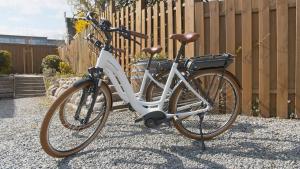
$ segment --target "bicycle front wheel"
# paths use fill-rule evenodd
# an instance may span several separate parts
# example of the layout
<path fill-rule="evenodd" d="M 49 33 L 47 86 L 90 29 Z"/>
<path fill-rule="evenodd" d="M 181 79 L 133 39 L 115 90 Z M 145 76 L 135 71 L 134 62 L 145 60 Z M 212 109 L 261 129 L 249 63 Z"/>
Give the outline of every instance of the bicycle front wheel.
<path fill-rule="evenodd" d="M 238 110 L 240 105 L 240 88 L 236 80 L 229 72 L 217 69 L 213 70 L 202 70 L 197 72 L 190 77 L 189 82 L 191 86 L 195 91 L 206 99 L 212 106 L 212 110 L 204 113 L 204 119 L 202 123 L 203 137 L 201 137 L 199 130 L 200 122 L 199 115 L 194 115 L 182 119 L 172 120 L 177 130 L 184 135 L 190 138 L 198 140 L 204 139 L 205 140 L 211 139 L 219 135 L 228 129 L 232 124 L 235 120 L 238 114 Z M 196 111 L 205 108 L 205 106 L 197 96 L 185 87 L 185 85 L 180 85 L 174 92 L 170 100 L 170 108 L 169 106 L 170 113 L 178 114 L 186 112 Z"/>
<path fill-rule="evenodd" d="M 58 158 L 69 156 L 76 153 L 80 151 L 90 144 L 93 141 L 104 126 L 110 112 L 112 103 L 111 94 L 109 89 L 106 84 L 102 84 L 98 89 L 97 93 L 97 97 L 102 98 L 97 100 L 97 104 L 101 104 L 101 108 L 97 109 L 97 111 L 92 111 L 90 115 L 89 121 L 83 122 L 75 118 L 76 111 L 79 103 L 78 103 L 81 98 L 83 91 L 88 91 L 92 89 L 94 85 L 91 81 L 85 81 L 77 86 L 73 86 L 68 89 L 58 97 L 47 112 L 42 124 L 40 134 L 40 142 L 45 152 L 49 155 L 53 157 L 60 157 Z M 94 99 L 84 99 L 81 103 L 82 108 L 79 110 L 81 111 L 76 114 L 80 117 L 86 117 L 90 105 L 89 101 Z"/>

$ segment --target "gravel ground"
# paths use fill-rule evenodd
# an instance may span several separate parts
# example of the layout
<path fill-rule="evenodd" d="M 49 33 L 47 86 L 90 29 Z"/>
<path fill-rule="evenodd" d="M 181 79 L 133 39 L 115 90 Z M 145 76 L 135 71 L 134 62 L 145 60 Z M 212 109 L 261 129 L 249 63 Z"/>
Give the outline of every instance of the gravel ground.
<path fill-rule="evenodd" d="M 112 112 L 106 126 L 101 134 L 94 142 L 81 152 L 73 156 L 62 159 L 55 159 L 50 157 L 43 152 L 39 143 L 39 131 L 42 119 L 49 105 L 49 101 L 45 98 L 26 98 L 28 99 L 4 100 L 0 100 L 0 168 L 123 168 L 215 168 L 300 168 L 300 120 L 292 120 L 265 119 L 239 116 L 236 122 L 231 130 L 214 140 L 206 142 L 207 150 L 202 151 L 199 142 L 194 141 L 183 137 L 173 128 L 164 127 L 157 130 L 146 129 L 142 123 L 134 124 L 134 114 L 129 112 Z"/>

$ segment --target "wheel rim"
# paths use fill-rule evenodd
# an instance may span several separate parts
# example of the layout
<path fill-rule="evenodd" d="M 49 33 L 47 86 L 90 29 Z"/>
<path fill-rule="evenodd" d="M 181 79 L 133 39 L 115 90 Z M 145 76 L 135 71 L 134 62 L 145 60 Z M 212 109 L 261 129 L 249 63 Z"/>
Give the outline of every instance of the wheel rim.
<path fill-rule="evenodd" d="M 77 126 L 77 130 L 76 128 L 71 129 L 67 128 L 63 125 L 62 126 L 61 120 L 59 115 L 60 109 L 61 106 L 65 104 L 68 99 L 77 91 L 80 90 L 80 86 L 78 89 L 74 91 L 67 97 L 61 102 L 65 103 L 58 106 L 57 106 L 52 115 L 47 126 L 47 143 L 49 147 L 52 151 L 57 153 L 60 154 L 69 153 L 74 151 L 78 151 L 88 145 L 90 141 L 91 141 L 97 136 L 98 132 L 102 127 L 104 125 L 101 125 L 104 116 L 100 116 L 103 117 L 98 119 L 94 122 L 89 124 L 89 127 L 83 127 Z"/>
<path fill-rule="evenodd" d="M 102 92 L 98 90 L 96 98 L 96 102 L 94 106 L 93 111 L 89 120 L 86 124 L 82 124 L 74 125 L 75 124 L 69 121 L 74 121 L 74 115 L 78 106 L 78 100 L 74 99 L 73 100 L 74 95 L 78 95 L 81 96 L 83 91 L 84 90 L 79 90 L 80 93 L 77 94 L 75 93 L 63 102 L 63 103 L 60 107 L 59 113 L 60 115 L 60 120 L 63 125 L 67 128 L 73 130 L 81 130 L 85 129 L 89 127 L 99 120 L 104 113 L 106 108 L 106 100 Z M 92 100 L 89 100 L 92 93 L 91 94 L 87 96 L 87 98 L 83 104 L 81 111 L 79 115 L 84 117 L 89 109 L 90 109 Z M 74 110 L 71 115 L 66 114 L 66 108 L 70 108 Z M 88 88 L 90 87 L 92 86 L 88 86 Z"/>
<path fill-rule="evenodd" d="M 237 108 L 239 104 L 238 91 L 236 87 L 228 77 L 224 75 L 224 82 L 223 91 L 227 92 L 219 92 L 216 97 L 216 102 L 221 103 L 225 101 L 226 104 L 223 103 L 223 109 L 225 104 L 225 110 L 220 108 L 220 104 L 215 104 L 210 112 L 206 113 L 204 119 L 203 124 L 203 128 L 204 138 L 212 137 L 221 133 L 228 128 L 235 119 L 237 111 Z M 175 123 L 180 130 L 189 135 L 193 135 L 199 138 L 199 119 L 198 115 L 197 115 L 175 122 Z M 221 74 L 217 73 L 204 73 L 199 75 L 195 78 L 201 81 L 206 81 L 201 84 L 203 90 L 206 85 L 207 89 L 213 85 L 211 83 L 214 76 L 215 83 L 219 79 L 221 79 Z M 179 108 L 180 104 L 185 105 L 184 101 L 188 99 L 189 102 L 192 102 L 193 98 L 190 94 L 192 92 L 186 92 L 182 90 L 178 93 L 176 108 L 176 113 Z M 195 90 L 195 82 L 193 87 Z M 200 95 L 204 95 L 205 91 Z M 195 108 L 190 107 L 194 110 Z M 181 99 L 183 101 L 180 103 Z M 229 103 L 231 99 L 231 104 Z"/>

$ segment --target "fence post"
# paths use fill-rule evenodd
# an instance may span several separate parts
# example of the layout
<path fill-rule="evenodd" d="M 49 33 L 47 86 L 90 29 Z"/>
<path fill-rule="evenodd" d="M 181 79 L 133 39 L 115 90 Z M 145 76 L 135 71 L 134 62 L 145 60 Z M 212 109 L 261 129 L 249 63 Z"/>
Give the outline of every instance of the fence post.
<path fill-rule="evenodd" d="M 142 30 L 142 25 L 141 25 L 143 17 L 142 19 L 141 15 L 142 17 L 142 9 L 146 8 L 145 7 L 145 1 L 143 0 L 137 0 L 136 3 L 136 18 L 135 23 L 136 21 L 136 31 L 140 33 Z M 140 52 L 141 51 L 141 47 L 140 45 L 136 45 L 136 52 Z M 140 43 L 142 43 L 142 42 L 141 38 L 137 38 L 136 40 Z"/>
<path fill-rule="evenodd" d="M 235 28 L 235 1 L 233 0 L 226 0 L 225 3 L 225 11 L 226 29 L 226 52 L 233 54 L 237 53 L 236 52 L 235 33 L 236 33 Z M 236 62 L 235 62 L 228 67 L 230 68 L 228 68 L 231 73 L 235 74 L 235 66 Z"/>
<path fill-rule="evenodd" d="M 264 117 L 269 117 L 270 115 L 270 62 L 270 14 L 269 1 L 262 1 L 260 0 L 259 3 L 259 103 L 261 114 Z"/>
<path fill-rule="evenodd" d="M 159 33 L 160 33 L 159 30 L 159 25 L 158 21 L 159 22 L 158 3 L 156 3 L 153 7 L 153 18 L 154 16 L 153 21 L 153 32 L 154 38 L 153 36 L 154 44 L 155 47 L 158 46 L 159 42 L 158 43 Z"/>
<path fill-rule="evenodd" d="M 211 1 L 210 3 L 209 1 L 210 25 L 210 53 L 213 54 L 218 54 L 219 52 L 219 2 L 217 1 Z"/>
<path fill-rule="evenodd" d="M 130 55 L 130 48 L 129 50 L 130 44 L 128 40 L 126 40 L 126 71 L 127 75 L 129 75 L 130 65 L 129 67 L 130 63 L 129 57 Z M 126 19 L 125 24 L 126 28 L 129 28 L 129 23 L 130 25 L 129 21 L 130 20 L 129 17 L 130 19 L 129 11 L 129 7 L 127 6 L 126 5 L 125 12 Z"/>
<path fill-rule="evenodd" d="M 109 12 L 109 17 L 110 23 L 113 19 L 113 13 L 115 13 L 115 1 L 113 0 L 109 0 L 109 9 L 108 14 Z"/>
<path fill-rule="evenodd" d="M 300 1 L 298 0 L 296 2 L 296 37 L 296 51 L 297 49 L 296 56 L 296 64 L 295 79 L 296 81 L 295 86 L 296 90 L 295 101 L 295 111 L 297 115 L 297 118 L 300 118 L 300 77 L 299 79 L 300 71 Z"/>
<path fill-rule="evenodd" d="M 168 8 L 167 6 L 168 12 L 168 35 L 170 35 L 174 33 L 173 15 L 173 0 L 168 0 L 167 2 L 168 4 L 167 3 Z M 174 41 L 168 37 L 168 51 L 169 59 L 173 59 L 174 57 Z"/>
<path fill-rule="evenodd" d="M 277 93 L 276 102 L 277 116 L 281 118 L 287 118 L 288 116 L 288 62 L 288 1 L 284 0 L 278 0 L 276 1 L 277 13 Z"/>
<path fill-rule="evenodd" d="M 181 34 L 182 32 L 182 0 L 177 0 L 176 3 L 176 22 L 175 20 L 176 24 L 176 32 L 177 34 Z M 178 41 L 175 42 L 177 42 L 177 46 L 176 50 L 180 50 L 179 49 L 181 45 L 182 44 Z"/>
<path fill-rule="evenodd" d="M 185 32 L 195 32 L 195 10 L 194 12 L 195 6 L 195 2 L 191 0 L 187 0 L 189 1 L 185 1 Z M 195 54 L 195 43 L 192 43 L 187 45 L 185 53 L 186 57 L 193 57 Z"/>
<path fill-rule="evenodd" d="M 205 37 L 204 20 L 204 9 L 203 2 L 196 2 L 195 5 L 195 30 L 200 36 L 199 40 L 196 43 L 196 55 L 204 55 L 205 47 Z"/>
<path fill-rule="evenodd" d="M 163 49 L 163 52 L 166 52 L 166 23 L 165 16 L 166 15 L 165 11 L 166 13 L 165 8 L 165 3 L 166 2 L 162 1 L 160 3 L 160 44 Z"/>
<path fill-rule="evenodd" d="M 141 33 L 145 34 L 146 36 L 146 11 L 145 10 L 147 9 L 142 9 L 142 18 L 141 22 L 142 20 L 141 27 L 142 25 Z M 142 39 L 142 44 L 141 45 L 142 49 L 146 47 L 146 39 Z"/>
<path fill-rule="evenodd" d="M 124 71 L 125 71 L 125 56 L 124 52 L 122 52 L 120 53 L 121 57 L 121 65 Z M 124 8 L 121 8 L 121 17 L 120 15 L 121 22 L 120 20 L 121 26 L 124 26 L 125 15 L 124 14 Z M 121 43 L 120 48 L 123 49 L 124 49 L 125 46 L 124 45 L 125 41 L 123 37 L 121 37 Z"/>
<path fill-rule="evenodd" d="M 152 46 L 152 29 L 153 31 L 152 24 L 152 9 L 153 8 L 149 7 L 147 9 L 147 34 L 148 38 L 147 42 L 147 46 L 150 47 Z"/>
<path fill-rule="evenodd" d="M 242 112 L 248 115 L 251 115 L 252 99 L 252 5 L 251 0 L 243 0 L 242 3 L 242 55 L 242 85 L 243 89 L 242 94 Z"/>

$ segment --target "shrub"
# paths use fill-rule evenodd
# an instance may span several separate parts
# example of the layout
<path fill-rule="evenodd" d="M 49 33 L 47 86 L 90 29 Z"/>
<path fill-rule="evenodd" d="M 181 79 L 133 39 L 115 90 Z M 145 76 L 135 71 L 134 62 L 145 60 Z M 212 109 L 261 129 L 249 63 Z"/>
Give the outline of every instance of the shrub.
<path fill-rule="evenodd" d="M 0 50 L 0 74 L 7 74 L 11 73 L 11 68 L 12 64 L 11 59 L 11 53 L 8 53 L 10 52 L 4 50 Z"/>
<path fill-rule="evenodd" d="M 73 74 L 72 68 L 71 68 L 69 64 L 63 61 L 59 63 L 59 70 L 62 75 L 69 74 Z"/>
<path fill-rule="evenodd" d="M 42 69 L 44 76 L 48 77 L 51 76 L 55 76 L 57 71 L 55 70 L 57 69 L 47 68 L 43 68 L 43 71 Z"/>
<path fill-rule="evenodd" d="M 54 55 L 50 55 L 46 56 L 45 58 L 43 58 L 41 66 L 43 70 L 43 74 L 45 70 L 49 70 L 53 71 L 54 68 L 55 71 L 59 71 L 59 64 L 62 60 L 58 57 L 60 56 Z"/>

